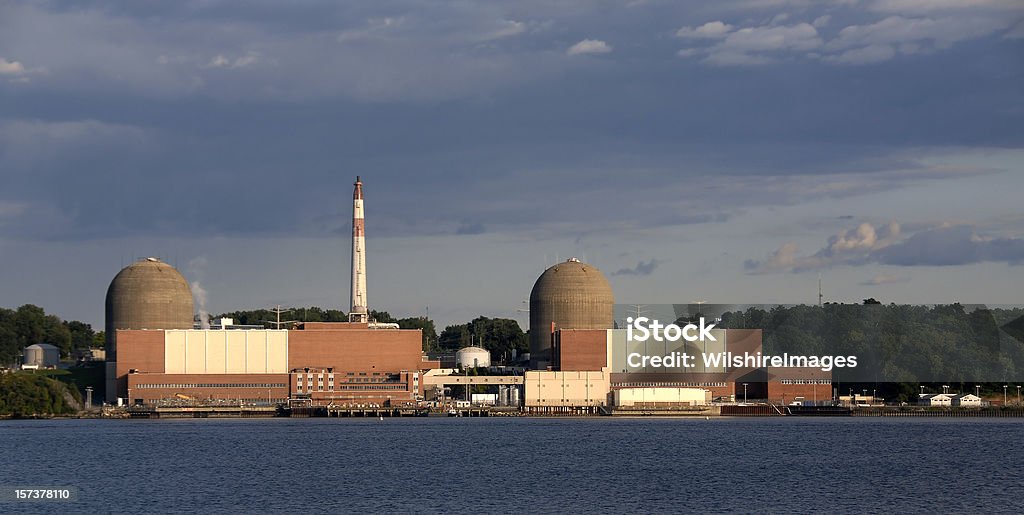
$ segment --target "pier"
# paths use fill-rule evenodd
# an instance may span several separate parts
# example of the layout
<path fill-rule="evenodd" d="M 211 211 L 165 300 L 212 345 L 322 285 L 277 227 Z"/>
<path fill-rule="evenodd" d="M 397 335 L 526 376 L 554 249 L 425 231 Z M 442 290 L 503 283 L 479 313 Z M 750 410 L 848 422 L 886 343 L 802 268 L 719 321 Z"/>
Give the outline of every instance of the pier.
<path fill-rule="evenodd" d="M 273 406 L 222 406 L 199 406 L 177 407 L 160 406 L 158 407 L 140 406 L 128 408 L 126 412 L 128 418 L 244 418 L 273 417 L 277 415 L 277 408 Z"/>

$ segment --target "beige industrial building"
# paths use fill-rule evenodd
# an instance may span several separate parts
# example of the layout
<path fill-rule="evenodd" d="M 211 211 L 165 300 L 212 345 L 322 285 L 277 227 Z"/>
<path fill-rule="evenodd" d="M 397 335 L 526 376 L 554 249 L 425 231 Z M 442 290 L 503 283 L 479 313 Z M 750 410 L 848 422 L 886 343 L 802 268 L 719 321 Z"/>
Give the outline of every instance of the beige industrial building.
<path fill-rule="evenodd" d="M 169 330 L 164 332 L 164 373 L 171 374 L 281 374 L 288 373 L 288 330 Z"/>
<path fill-rule="evenodd" d="M 711 391 L 703 388 L 681 387 L 631 387 L 629 388 L 621 388 L 614 390 L 614 406 L 621 407 L 666 408 L 666 407 L 697 406 L 705 405 L 711 402 Z"/>
<path fill-rule="evenodd" d="M 524 384 L 525 390 L 524 408 L 532 412 L 559 412 L 571 408 L 607 406 L 610 387 L 610 375 L 607 369 L 595 371 L 526 371 Z"/>

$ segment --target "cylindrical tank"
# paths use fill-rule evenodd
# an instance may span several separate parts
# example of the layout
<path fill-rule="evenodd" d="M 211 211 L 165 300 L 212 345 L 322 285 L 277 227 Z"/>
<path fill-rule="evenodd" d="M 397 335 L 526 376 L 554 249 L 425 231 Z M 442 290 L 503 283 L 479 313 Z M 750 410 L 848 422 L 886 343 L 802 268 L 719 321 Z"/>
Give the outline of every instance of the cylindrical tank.
<path fill-rule="evenodd" d="M 116 329 L 191 329 L 193 325 L 193 298 L 189 285 L 183 276 L 173 267 L 155 258 L 150 257 L 136 262 L 121 270 L 110 283 L 106 296 L 106 309 L 105 328 L 107 361 L 116 361 Z"/>
<path fill-rule="evenodd" d="M 514 385 L 510 387 L 509 396 L 509 405 L 511 406 L 520 407 L 520 389 L 518 385 Z"/>
<path fill-rule="evenodd" d="M 614 298 L 610 285 L 600 270 L 575 258 L 571 259 L 550 267 L 537 279 L 530 296 L 530 363 L 532 368 L 545 368 L 551 361 L 551 329 L 612 329 Z"/>
<path fill-rule="evenodd" d="M 490 351 L 479 347 L 465 347 L 456 352 L 456 362 L 459 367 L 490 367 Z"/>
<path fill-rule="evenodd" d="M 44 359 L 44 353 L 42 348 L 38 345 L 30 345 L 23 350 L 23 361 L 24 365 L 35 366 L 40 366 Z"/>
<path fill-rule="evenodd" d="M 43 368 L 57 366 L 59 363 L 59 349 L 55 346 L 47 344 L 35 344 L 26 347 L 23 351 L 23 364 Z"/>

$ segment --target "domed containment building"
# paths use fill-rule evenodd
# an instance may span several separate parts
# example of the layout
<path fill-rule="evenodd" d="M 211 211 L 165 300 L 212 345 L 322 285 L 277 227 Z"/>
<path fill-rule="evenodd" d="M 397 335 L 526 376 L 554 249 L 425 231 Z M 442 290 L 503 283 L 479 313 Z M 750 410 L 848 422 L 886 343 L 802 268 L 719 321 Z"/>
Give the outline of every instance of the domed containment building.
<path fill-rule="evenodd" d="M 193 298 L 188 282 L 175 268 L 152 256 L 138 261 L 122 269 L 111 282 L 107 291 L 105 306 L 106 310 L 105 321 L 106 352 L 108 369 L 117 361 L 116 329 L 191 329 L 193 325 Z M 108 401 L 113 393 L 113 371 L 108 371 L 107 380 Z"/>
<path fill-rule="evenodd" d="M 551 362 L 551 341 L 552 329 L 612 329 L 614 297 L 607 279 L 596 267 L 573 258 L 550 267 L 536 281 L 530 296 L 530 368 L 545 369 Z"/>

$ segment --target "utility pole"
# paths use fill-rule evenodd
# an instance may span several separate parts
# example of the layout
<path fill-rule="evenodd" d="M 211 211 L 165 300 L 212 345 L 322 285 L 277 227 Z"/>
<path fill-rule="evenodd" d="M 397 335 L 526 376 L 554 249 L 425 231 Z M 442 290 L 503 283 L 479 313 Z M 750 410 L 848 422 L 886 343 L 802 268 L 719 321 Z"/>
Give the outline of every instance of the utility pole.
<path fill-rule="evenodd" d="M 820 273 L 818 275 L 818 306 L 821 307 L 822 305 L 823 298 L 822 289 L 822 277 Z"/>
<path fill-rule="evenodd" d="M 281 321 L 281 314 L 289 312 L 293 310 L 290 308 L 283 308 L 280 304 L 275 307 L 276 308 L 269 310 L 276 315 L 276 321 L 262 321 L 266 323 L 274 324 L 275 329 L 280 329 L 282 325 L 284 325 L 297 322 L 297 320 L 291 320 Z"/>

